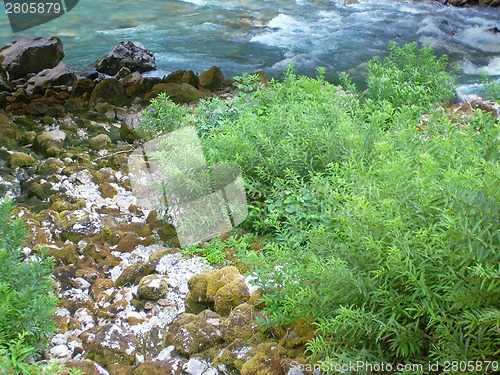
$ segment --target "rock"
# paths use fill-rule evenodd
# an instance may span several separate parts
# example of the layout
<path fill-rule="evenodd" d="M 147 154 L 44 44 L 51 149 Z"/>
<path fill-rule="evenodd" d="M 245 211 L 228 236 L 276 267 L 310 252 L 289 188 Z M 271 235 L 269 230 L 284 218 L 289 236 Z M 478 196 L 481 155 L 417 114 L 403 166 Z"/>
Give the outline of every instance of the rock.
<path fill-rule="evenodd" d="M 94 81 L 90 79 L 86 78 L 84 78 L 75 82 L 75 83 L 72 88 L 71 94 L 71 98 L 83 98 L 87 100 L 89 99 L 92 92 L 96 85 Z"/>
<path fill-rule="evenodd" d="M 87 357 L 92 360 L 109 369 L 113 365 L 118 364 L 127 365 L 131 365 L 135 362 L 136 342 L 136 338 L 133 334 L 129 332 L 127 328 L 120 324 L 107 324 L 98 330 L 94 337 L 88 335 L 88 341 L 84 347 L 87 351 Z"/>
<path fill-rule="evenodd" d="M 0 59 L 2 67 L 8 74 L 9 81 L 24 77 L 29 73 L 38 73 L 45 69 L 55 68 L 64 57 L 63 46 L 61 40 L 57 37 L 26 37 L 5 46 L 0 52 Z"/>
<path fill-rule="evenodd" d="M 31 156 L 25 153 L 21 152 L 15 152 L 9 156 L 7 160 L 7 163 L 10 168 L 25 167 L 34 166 L 36 162 L 35 163 L 35 159 Z"/>
<path fill-rule="evenodd" d="M 138 236 L 134 233 L 128 233 L 120 239 L 117 250 L 121 252 L 132 252 L 139 243 L 139 239 Z"/>
<path fill-rule="evenodd" d="M 122 67 L 114 77 L 115 78 L 119 80 L 125 79 L 124 78 L 132 73 L 131 70 L 126 67 Z"/>
<path fill-rule="evenodd" d="M 65 363 L 68 368 L 72 369 L 76 369 L 81 370 L 83 374 L 88 375 L 110 375 L 109 372 L 97 363 L 86 359 L 81 361 L 77 361 L 71 360 Z"/>
<path fill-rule="evenodd" d="M 184 360 L 179 358 L 170 358 L 170 359 L 159 361 L 145 361 L 135 368 L 131 375 L 179 375 L 186 373 L 182 371 L 184 363 Z"/>
<path fill-rule="evenodd" d="M 288 326 L 285 334 L 279 344 L 288 349 L 291 349 L 302 346 L 304 345 L 315 337 L 315 329 L 306 323 L 306 321 L 302 319 L 299 319 Z"/>
<path fill-rule="evenodd" d="M 221 325 L 222 338 L 228 343 L 230 343 L 237 339 L 248 339 L 252 337 L 255 332 L 254 331 L 255 311 L 252 306 L 247 303 L 245 303 L 238 306 L 232 310 L 229 316 Z"/>
<path fill-rule="evenodd" d="M 217 270 L 211 274 L 207 280 L 207 285 L 206 300 L 211 303 L 215 303 L 215 296 L 218 290 L 232 281 L 240 274 L 237 268 L 233 266 L 228 266 Z"/>
<path fill-rule="evenodd" d="M 161 275 L 149 275 L 142 278 L 139 283 L 138 289 L 138 293 L 141 298 L 151 300 L 157 300 L 166 297 L 168 293 L 168 285 L 165 276 Z"/>
<path fill-rule="evenodd" d="M 0 92 L 7 91 L 7 92 L 11 92 L 13 89 L 12 85 L 8 82 L 7 76 L 0 65 Z"/>
<path fill-rule="evenodd" d="M 59 249 L 50 248 L 47 254 L 49 256 L 53 256 L 57 260 L 61 262 L 66 265 L 76 264 L 80 261 L 77 251 L 77 247 L 74 243 L 70 243 Z"/>
<path fill-rule="evenodd" d="M 100 134 L 96 136 L 89 139 L 89 144 L 90 148 L 97 151 L 100 150 L 104 149 L 112 143 L 110 137 L 106 134 Z"/>
<path fill-rule="evenodd" d="M 27 113 L 34 116 L 42 116 L 48 112 L 49 108 L 47 104 L 43 102 L 39 101 L 32 101 L 28 106 L 26 110 Z"/>
<path fill-rule="evenodd" d="M 212 301 L 207 298 L 207 289 L 208 281 L 209 277 L 215 273 L 215 270 L 209 270 L 193 275 L 188 281 L 189 292 L 186 297 L 185 301 L 186 307 L 186 311 L 193 313 L 198 313 L 211 306 L 213 306 L 213 299 Z"/>
<path fill-rule="evenodd" d="M 42 133 L 36 136 L 34 144 L 34 150 L 37 152 L 46 154 L 48 156 L 57 156 L 63 145 L 66 139 L 66 133 L 61 130 L 53 130 L 51 131 Z"/>
<path fill-rule="evenodd" d="M 138 284 L 141 279 L 146 276 L 154 272 L 155 268 L 154 264 L 140 260 L 139 261 L 128 267 L 124 269 L 116 281 L 116 286 L 122 286 L 126 284 Z"/>
<path fill-rule="evenodd" d="M 105 291 L 114 288 L 115 284 L 112 280 L 104 278 L 97 278 L 93 283 L 90 289 L 90 296 L 95 299 L 97 299 L 100 294 Z"/>
<path fill-rule="evenodd" d="M 117 44 L 109 54 L 100 59 L 97 63 L 97 71 L 113 76 L 117 74 L 123 66 L 133 71 L 131 72 L 137 71 L 141 73 L 157 69 L 156 68 L 155 58 L 152 52 L 147 49 L 140 43 L 128 41 L 124 41 Z"/>
<path fill-rule="evenodd" d="M 225 85 L 225 81 L 224 76 L 221 70 L 216 66 L 212 66 L 210 69 L 202 73 L 199 77 L 199 86 L 205 88 L 211 90 L 211 91 L 223 89 Z"/>
<path fill-rule="evenodd" d="M 210 310 L 206 310 L 197 315 L 185 313 L 180 315 L 174 319 L 169 328 L 169 332 L 173 337 L 175 347 L 176 351 L 182 355 L 187 357 L 213 347 L 219 344 L 223 341 L 221 335 L 220 326 L 223 319 L 216 313 Z"/>
<path fill-rule="evenodd" d="M 53 158 L 49 158 L 44 160 L 37 166 L 37 171 L 35 172 L 39 175 L 43 176 L 47 176 L 55 174 L 59 172 L 64 167 L 64 163 L 61 160 Z M 36 132 L 35 135 L 32 140 L 33 142 L 36 137 Z"/>
<path fill-rule="evenodd" d="M 161 93 L 166 93 L 174 103 L 188 103 L 199 100 L 200 95 L 197 89 L 189 84 L 185 83 L 175 84 L 177 83 L 160 83 L 153 86 L 151 90 L 146 96 L 147 99 L 153 99 Z"/>
<path fill-rule="evenodd" d="M 286 360 L 287 356 L 286 350 L 276 343 L 270 342 L 272 343 L 263 343 L 252 349 L 251 353 L 252 357 L 250 360 L 244 363 L 241 369 L 241 375 L 253 375 L 257 374 L 262 375 L 285 375 L 289 367 L 290 367 Z"/>
<path fill-rule="evenodd" d="M 162 83 L 186 83 L 198 89 L 199 87 L 199 83 L 198 78 L 192 70 L 187 71 L 183 70 L 178 70 L 171 73 L 166 77 L 162 79 Z"/>
<path fill-rule="evenodd" d="M 76 80 L 76 77 L 73 71 L 65 64 L 62 63 L 51 69 L 45 69 L 33 77 L 28 80 L 27 92 L 31 94 L 44 93 L 46 89 L 56 86 L 64 85 L 69 86 L 73 84 Z"/>
<path fill-rule="evenodd" d="M 214 297 L 214 303 L 215 311 L 221 315 L 226 316 L 237 306 L 248 301 L 250 297 L 247 285 L 246 285 L 243 277 L 236 277 L 234 280 L 218 289 Z"/>
<path fill-rule="evenodd" d="M 98 83 L 93 90 L 89 100 L 91 103 L 104 102 L 111 104 L 120 106 L 126 104 L 126 98 L 125 91 L 122 84 L 117 80 L 113 78 L 109 79 L 105 79 Z"/>

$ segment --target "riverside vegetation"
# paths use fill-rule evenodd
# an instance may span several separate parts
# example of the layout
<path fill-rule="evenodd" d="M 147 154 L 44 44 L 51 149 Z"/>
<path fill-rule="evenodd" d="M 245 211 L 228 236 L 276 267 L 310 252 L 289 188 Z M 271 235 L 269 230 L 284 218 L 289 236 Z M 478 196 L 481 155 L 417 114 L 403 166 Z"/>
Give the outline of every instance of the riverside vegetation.
<path fill-rule="evenodd" d="M 235 79 L 236 92 L 231 99 L 202 99 L 195 108 L 174 104 L 163 94 L 152 100 L 152 111 L 145 111 L 142 132 L 146 139 L 192 124 L 197 127 L 208 163 L 236 163 L 242 171 L 249 200 L 249 216 L 236 234 L 228 239 L 215 239 L 203 246 L 185 249 L 184 254 L 202 253 L 213 264 L 227 261 L 227 248 L 231 248 L 231 260 L 244 265 L 255 277 L 255 283 L 261 288 L 265 305 L 260 327 L 269 332 L 299 321 L 307 325 L 312 335 L 305 348 L 311 362 L 340 363 L 361 360 L 369 362 L 421 363 L 451 360 L 482 361 L 500 357 L 500 219 L 499 119 L 491 113 L 475 110 L 459 111 L 445 102 L 456 94 L 445 56 L 437 59 L 429 45 L 419 49 L 415 43 L 402 46 L 390 43 L 388 57 L 372 59 L 367 66 L 367 92 L 359 92 L 346 73 L 340 76 L 341 87 L 325 81 L 323 68 L 315 78 L 297 76 L 290 65 L 281 81 L 272 80 L 266 88 L 256 76 L 244 75 Z M 0 267 L 0 373 L 13 370 L 29 374 L 41 373 L 41 365 L 30 364 L 55 331 L 50 318 L 56 301 L 47 294 L 53 285 L 49 276 L 53 263 L 42 248 L 25 259 L 20 250 L 24 231 L 19 219 L 8 220 L 14 206 L 6 199 L 0 207 Z M 488 94 L 498 101 L 498 86 L 490 82 Z M 48 374 L 62 371 L 58 362 L 42 370 Z M 251 246 L 257 236 L 265 245 L 256 249 Z"/>
<path fill-rule="evenodd" d="M 326 82 L 321 68 L 316 78 L 297 77 L 290 65 L 281 82 L 273 80 L 267 89 L 258 86 L 258 77 L 244 76 L 236 80 L 239 90 L 232 100 L 202 100 L 193 113 L 161 96 L 152 102 L 154 110 L 144 125 L 145 133 L 154 135 L 188 125 L 197 127 L 208 163 L 235 163 L 241 167 L 249 196 L 250 214 L 243 226 L 246 231 L 263 235 L 269 239 L 259 252 L 238 246 L 238 256 L 258 278 L 256 282 L 263 289 L 266 317 L 259 322 L 266 327 L 283 326 L 302 318 L 316 333 L 306 346 L 311 360 L 338 363 L 357 361 L 400 363 L 455 360 L 476 361 L 500 358 L 500 207 L 499 120 L 493 114 L 477 110 L 458 112 L 444 102 L 454 98 L 453 70 L 449 73 L 445 56 L 437 59 L 429 45 L 419 49 L 415 43 L 400 46 L 389 43 L 389 57 L 372 59 L 367 66 L 367 92 L 359 92 L 346 73 L 340 76 L 342 87 Z M 209 252 L 216 260 L 221 259 L 216 245 Z M 495 94 L 498 88 L 491 84 L 489 94 Z"/>

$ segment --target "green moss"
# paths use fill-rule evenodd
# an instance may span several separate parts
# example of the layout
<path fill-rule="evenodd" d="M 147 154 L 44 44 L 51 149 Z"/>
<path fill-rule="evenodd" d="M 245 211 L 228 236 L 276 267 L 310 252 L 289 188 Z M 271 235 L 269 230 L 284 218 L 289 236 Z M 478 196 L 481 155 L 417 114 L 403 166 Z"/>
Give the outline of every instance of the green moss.
<path fill-rule="evenodd" d="M 25 153 L 21 152 L 13 152 L 15 153 L 11 154 L 7 160 L 7 162 L 10 168 L 25 167 L 33 166 L 36 164 L 35 159 L 31 156 Z"/>

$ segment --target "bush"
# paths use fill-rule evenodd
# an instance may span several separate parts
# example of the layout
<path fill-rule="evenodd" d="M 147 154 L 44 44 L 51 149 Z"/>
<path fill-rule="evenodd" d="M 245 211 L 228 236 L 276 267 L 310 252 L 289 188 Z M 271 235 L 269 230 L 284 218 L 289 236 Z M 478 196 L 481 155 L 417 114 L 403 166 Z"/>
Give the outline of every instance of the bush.
<path fill-rule="evenodd" d="M 36 357 L 37 353 L 48 344 L 49 340 L 56 330 L 52 315 L 55 309 L 57 300 L 53 293 L 53 282 L 51 275 L 54 259 L 45 256 L 47 248 L 39 248 L 40 255 L 35 255 L 26 260 L 21 250 L 21 243 L 25 237 L 26 230 L 21 219 L 9 217 L 14 209 L 13 201 L 7 198 L 0 203 L 0 372 L 4 373 L 7 369 L 20 371 L 24 373 L 37 373 L 35 367 L 28 365 L 25 361 L 31 357 Z"/>
<path fill-rule="evenodd" d="M 277 190 L 275 201 L 282 200 L 283 204 L 269 208 L 271 214 L 281 218 L 274 221 L 276 242 L 250 260 L 264 290 L 268 325 L 283 325 L 300 318 L 308 319 L 319 335 L 307 345 L 312 357 L 334 363 L 357 361 L 400 363 L 455 360 L 478 361 L 491 360 L 500 356 L 500 250 L 500 194 L 497 188 L 500 182 L 499 145 L 499 122 L 479 112 L 467 122 L 469 130 L 460 130 L 441 112 L 432 114 L 424 131 L 402 126 L 375 134 L 369 156 L 369 162 L 365 162 L 366 152 L 360 147 L 342 164 L 331 164 L 326 172 L 314 176 L 307 185 L 292 183 Z M 306 193 L 308 199 L 297 199 Z"/>
<path fill-rule="evenodd" d="M 487 99 L 495 101 L 500 101 L 500 81 L 497 82 L 490 79 L 487 74 L 483 72 L 482 74 L 481 72 L 481 83 L 484 85 L 484 89 L 483 89 L 486 100 Z"/>

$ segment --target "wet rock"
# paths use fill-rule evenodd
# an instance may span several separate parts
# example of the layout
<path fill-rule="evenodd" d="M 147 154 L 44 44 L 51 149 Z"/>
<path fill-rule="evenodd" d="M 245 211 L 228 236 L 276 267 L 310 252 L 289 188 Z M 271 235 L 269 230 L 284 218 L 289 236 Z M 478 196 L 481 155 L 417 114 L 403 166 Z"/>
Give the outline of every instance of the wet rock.
<path fill-rule="evenodd" d="M 96 362 L 87 359 L 80 361 L 76 361 L 72 360 L 65 363 L 67 367 L 76 369 L 81 370 L 83 374 L 88 375 L 110 375 L 108 371 Z"/>
<path fill-rule="evenodd" d="M 157 69 L 156 68 L 155 58 L 152 52 L 147 49 L 140 43 L 128 41 L 123 41 L 125 42 L 118 43 L 108 55 L 100 59 L 97 63 L 97 71 L 113 76 L 117 74 L 123 66 L 133 72 L 137 71 L 141 73 Z"/>
<path fill-rule="evenodd" d="M 95 335 L 95 337 L 89 336 L 87 345 L 87 357 L 108 369 L 114 365 L 118 364 L 125 365 L 132 365 L 135 361 L 136 345 L 136 337 L 131 333 L 123 325 L 117 324 L 105 324 Z"/>
<path fill-rule="evenodd" d="M 162 79 L 162 83 L 186 83 L 198 89 L 199 87 L 199 83 L 198 78 L 195 73 L 191 70 L 188 71 L 184 70 L 179 70 L 171 73 L 166 77 Z"/>
<path fill-rule="evenodd" d="M 33 77 L 28 80 L 27 92 L 31 94 L 44 93 L 48 88 L 61 85 L 71 85 L 76 81 L 76 77 L 73 71 L 65 64 L 62 63 L 51 69 L 45 69 Z"/>
<path fill-rule="evenodd" d="M 98 83 L 93 90 L 89 101 L 92 103 L 105 102 L 111 104 L 120 106 L 125 105 L 127 101 L 124 88 L 122 84 L 117 80 L 113 78 L 109 79 L 105 79 Z"/>
<path fill-rule="evenodd" d="M 100 134 L 96 136 L 89 139 L 89 145 L 91 149 L 98 151 L 106 148 L 112 143 L 110 137 L 106 134 Z"/>
<path fill-rule="evenodd" d="M 263 343 L 252 349 L 251 353 L 252 357 L 250 360 L 244 363 L 241 369 L 241 375 L 252 375 L 256 374 L 263 375 L 285 375 L 290 367 L 288 363 L 286 350 L 278 344 L 272 342 L 270 343 Z"/>
<path fill-rule="evenodd" d="M 161 275 L 149 275 L 142 278 L 139 283 L 138 289 L 138 293 L 141 298 L 149 300 L 158 300 L 167 296 L 169 288 L 165 276 Z"/>
<path fill-rule="evenodd" d="M 86 100 L 88 100 L 89 99 L 92 92 L 96 85 L 94 81 L 90 79 L 86 78 L 84 78 L 75 82 L 75 83 L 72 88 L 71 93 L 71 97 L 74 98 L 82 98 Z"/>
<path fill-rule="evenodd" d="M 140 260 L 139 261 L 130 266 L 123 270 L 123 271 L 120 275 L 116 281 L 116 286 L 121 286 L 127 284 L 138 284 L 141 279 L 146 276 L 154 272 L 155 268 L 154 264 Z"/>
<path fill-rule="evenodd" d="M 61 130 L 54 130 L 42 133 L 36 136 L 34 144 L 34 151 L 45 154 L 48 156 L 54 156 L 58 155 L 66 139 L 66 133 Z"/>
<path fill-rule="evenodd" d="M 233 309 L 226 320 L 221 325 L 222 338 L 228 343 L 230 343 L 237 339 L 248 339 L 253 336 L 255 329 L 254 325 L 256 312 L 251 305 L 244 303 Z"/>
<path fill-rule="evenodd" d="M 7 160 L 7 163 L 10 168 L 25 167 L 33 166 L 36 164 L 35 159 L 31 156 L 25 153 L 21 152 L 15 152 L 9 156 Z"/>
<path fill-rule="evenodd" d="M 10 81 L 24 77 L 29 73 L 38 73 L 45 69 L 50 69 L 57 66 L 64 56 L 63 45 L 60 39 L 56 37 L 27 37 L 6 45 L 0 52 L 0 59 L 2 67 L 7 73 Z"/>
<path fill-rule="evenodd" d="M 202 73 L 199 77 L 199 86 L 212 91 L 217 90 L 223 89 L 225 85 L 225 81 L 224 76 L 221 70 L 216 66 L 212 66 L 210 69 Z"/>
<path fill-rule="evenodd" d="M 173 375 L 177 375 L 186 374 L 182 370 L 185 363 L 185 360 L 178 358 L 170 358 L 166 360 L 156 361 L 145 361 L 135 368 L 131 375 L 167 375 L 165 374 Z"/>
<path fill-rule="evenodd" d="M 174 103 L 188 103 L 199 100 L 200 95 L 197 89 L 189 84 L 185 83 L 176 84 L 174 83 L 159 83 L 161 84 L 156 84 L 146 96 L 147 99 L 153 99 L 161 93 L 166 93 Z"/>
<path fill-rule="evenodd" d="M 177 352 L 184 356 L 188 357 L 194 354 L 215 346 L 223 342 L 221 334 L 220 327 L 222 320 L 219 314 L 209 310 L 206 310 L 197 315 L 185 313 L 178 316 L 171 324 L 169 328 L 169 332 L 173 337 L 175 348 Z"/>

